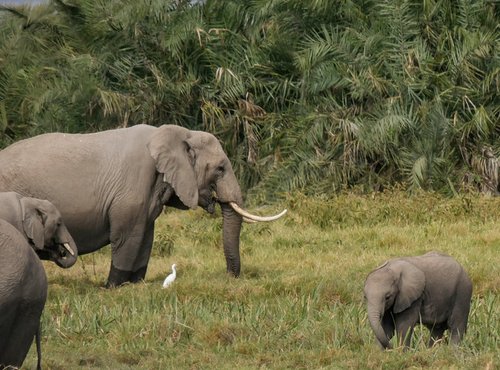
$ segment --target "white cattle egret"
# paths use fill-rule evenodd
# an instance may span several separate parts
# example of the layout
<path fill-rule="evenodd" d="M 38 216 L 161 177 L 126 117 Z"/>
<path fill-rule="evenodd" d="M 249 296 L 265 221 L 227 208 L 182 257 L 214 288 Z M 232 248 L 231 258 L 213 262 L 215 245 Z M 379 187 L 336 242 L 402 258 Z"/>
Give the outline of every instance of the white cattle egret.
<path fill-rule="evenodd" d="M 176 264 L 173 264 L 172 267 L 172 273 L 168 275 L 165 279 L 163 283 L 163 288 L 167 288 L 168 287 L 173 283 L 176 278 Z"/>

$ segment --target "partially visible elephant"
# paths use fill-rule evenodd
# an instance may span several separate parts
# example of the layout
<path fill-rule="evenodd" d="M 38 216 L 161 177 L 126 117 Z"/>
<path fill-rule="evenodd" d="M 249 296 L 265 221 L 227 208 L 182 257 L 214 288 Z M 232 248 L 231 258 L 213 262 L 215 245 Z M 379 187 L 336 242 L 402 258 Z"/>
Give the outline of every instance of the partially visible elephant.
<path fill-rule="evenodd" d="M 0 192 L 0 218 L 10 223 L 24 235 L 27 240 L 32 246 L 38 255 L 40 259 L 53 261 L 59 266 L 63 268 L 68 268 L 74 265 L 77 260 L 78 252 L 77 247 L 72 237 L 66 227 L 61 217 L 60 213 L 53 204 L 48 201 L 29 197 L 25 197 L 15 192 Z"/>
<path fill-rule="evenodd" d="M 5 220 L 0 219 L 0 369 L 7 368 L 19 368 L 23 363 L 36 334 L 39 345 L 39 325 L 41 316 L 47 296 L 47 278 L 42 264 L 33 249 L 28 243 L 23 235 L 13 226 Z M 38 369 L 41 363 L 40 350 L 38 346 Z"/>
<path fill-rule="evenodd" d="M 279 216 L 259 219 L 250 214 L 241 212 L 242 195 L 230 162 L 217 139 L 209 133 L 189 130 L 175 125 L 165 125 L 158 127 L 139 125 L 131 127 L 105 131 L 91 134 L 70 134 L 56 133 L 46 134 L 20 141 L 0 151 L 0 191 L 16 191 L 20 194 L 49 200 L 59 209 L 70 232 L 77 244 L 80 255 L 89 253 L 111 243 L 112 261 L 106 287 L 116 286 L 126 282 L 137 282 L 145 277 L 152 246 L 155 219 L 159 216 L 164 205 L 187 210 L 200 206 L 212 214 L 216 202 L 221 205 L 223 220 L 223 244 L 228 272 L 235 276 L 240 275 L 239 237 L 243 216 L 263 221 L 275 219 Z"/>
<path fill-rule="evenodd" d="M 421 256 L 397 258 L 389 260 L 370 273 L 365 281 L 364 292 L 367 304 L 368 319 L 378 341 L 382 348 L 391 348 L 390 340 L 396 331 L 400 346 L 404 342 L 407 348 L 410 344 L 414 326 L 420 322 L 430 330 L 431 334 L 429 347 L 442 338 L 446 328 L 450 331 L 451 340 L 452 344 L 458 344 L 466 332 L 472 292 L 472 282 L 463 268 L 456 260 L 447 255 L 436 252 L 430 252 Z"/>

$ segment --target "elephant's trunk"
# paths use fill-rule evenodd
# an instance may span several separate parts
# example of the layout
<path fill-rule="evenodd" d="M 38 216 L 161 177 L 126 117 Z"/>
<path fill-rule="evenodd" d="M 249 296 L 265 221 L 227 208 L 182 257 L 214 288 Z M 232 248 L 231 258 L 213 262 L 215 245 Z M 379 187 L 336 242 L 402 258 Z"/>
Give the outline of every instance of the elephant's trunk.
<path fill-rule="evenodd" d="M 61 227 L 57 234 L 56 240 L 56 244 L 57 250 L 53 254 L 51 259 L 61 268 L 68 268 L 72 266 L 76 263 L 78 256 L 78 250 L 76 244 L 70 234 L 66 227 Z"/>
<path fill-rule="evenodd" d="M 60 267 L 63 268 L 67 268 L 71 267 L 76 263 L 77 259 L 77 255 L 76 248 L 73 249 L 74 255 L 67 252 L 68 251 L 64 252 L 60 256 L 53 258 L 54 262 Z M 62 248 L 66 249 L 64 246 L 59 247 Z"/>
<path fill-rule="evenodd" d="M 387 336 L 381 324 L 381 320 L 383 312 L 383 308 L 382 310 L 374 305 L 369 303 L 368 308 L 368 318 L 371 326 L 379 343 L 384 349 L 392 347 Z"/>
<path fill-rule="evenodd" d="M 240 254 L 239 250 L 240 234 L 242 221 L 242 217 L 235 212 L 229 205 L 228 203 L 224 203 L 220 202 L 223 218 L 223 244 L 227 267 L 227 272 L 228 272 L 237 278 L 240 274 Z"/>

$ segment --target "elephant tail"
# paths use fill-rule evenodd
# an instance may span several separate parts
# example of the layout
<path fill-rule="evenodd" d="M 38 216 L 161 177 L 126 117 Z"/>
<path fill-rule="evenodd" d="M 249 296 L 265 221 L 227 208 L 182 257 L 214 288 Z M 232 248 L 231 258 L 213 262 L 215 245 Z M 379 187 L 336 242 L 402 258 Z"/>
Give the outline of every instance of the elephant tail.
<path fill-rule="evenodd" d="M 41 370 L 41 346 L 41 322 L 40 320 L 38 327 L 38 328 L 35 334 L 35 339 L 37 351 L 37 370 Z"/>

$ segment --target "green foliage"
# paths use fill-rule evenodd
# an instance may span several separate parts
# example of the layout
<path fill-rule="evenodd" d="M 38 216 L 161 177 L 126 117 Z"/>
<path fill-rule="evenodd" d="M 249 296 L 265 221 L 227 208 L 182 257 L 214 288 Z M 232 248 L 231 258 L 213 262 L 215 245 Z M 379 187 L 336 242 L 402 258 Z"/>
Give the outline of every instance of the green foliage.
<path fill-rule="evenodd" d="M 49 295 L 43 316 L 42 341 L 44 368 L 65 369 L 81 367 L 118 369 L 137 368 L 153 369 L 176 368 L 256 369 L 262 367 L 272 369 L 298 368 L 367 369 L 395 368 L 438 369 L 489 369 L 499 363 L 500 325 L 499 287 L 500 217 L 500 199 L 469 196 L 448 199 L 436 194 L 407 195 L 399 190 L 372 195 L 343 194 L 330 198 L 308 197 L 297 193 L 286 199 L 287 217 L 273 223 L 245 224 L 241 237 L 242 275 L 238 280 L 225 274 L 225 263 L 221 242 L 221 214 L 214 217 L 203 212 L 174 211 L 162 215 L 157 222 L 153 252 L 145 282 L 111 290 L 101 289 L 109 270 L 109 249 L 82 256 L 74 267 L 64 271 L 52 263 L 44 262 L 49 281 Z M 454 256 L 466 269 L 474 284 L 473 297 L 468 330 L 461 345 L 456 349 L 443 343 L 429 350 L 426 346 L 430 334 L 426 328 L 417 328 L 411 350 L 381 351 L 377 346 L 367 319 L 363 293 L 364 280 L 369 272 L 391 257 L 421 254 L 431 250 L 438 250 Z M 177 279 L 168 290 L 161 289 L 161 285 L 173 262 L 178 266 Z M 37 358 L 34 345 L 24 366 L 33 367 Z"/>
<path fill-rule="evenodd" d="M 485 0 L 473 1 L 352 0 L 348 1 L 252 0 L 207 0 L 205 4 L 191 6 L 188 1 L 134 1 L 53 0 L 49 5 L 0 9 L 0 145 L 4 146 L 22 138 L 48 131 L 86 132 L 144 123 L 155 125 L 170 123 L 212 131 L 222 140 L 244 188 L 261 197 L 270 198 L 290 190 L 328 194 L 357 184 L 369 190 L 399 183 L 410 189 L 435 190 L 450 194 L 472 187 L 490 193 L 499 192 L 498 165 L 500 154 L 500 12 L 498 2 Z"/>

